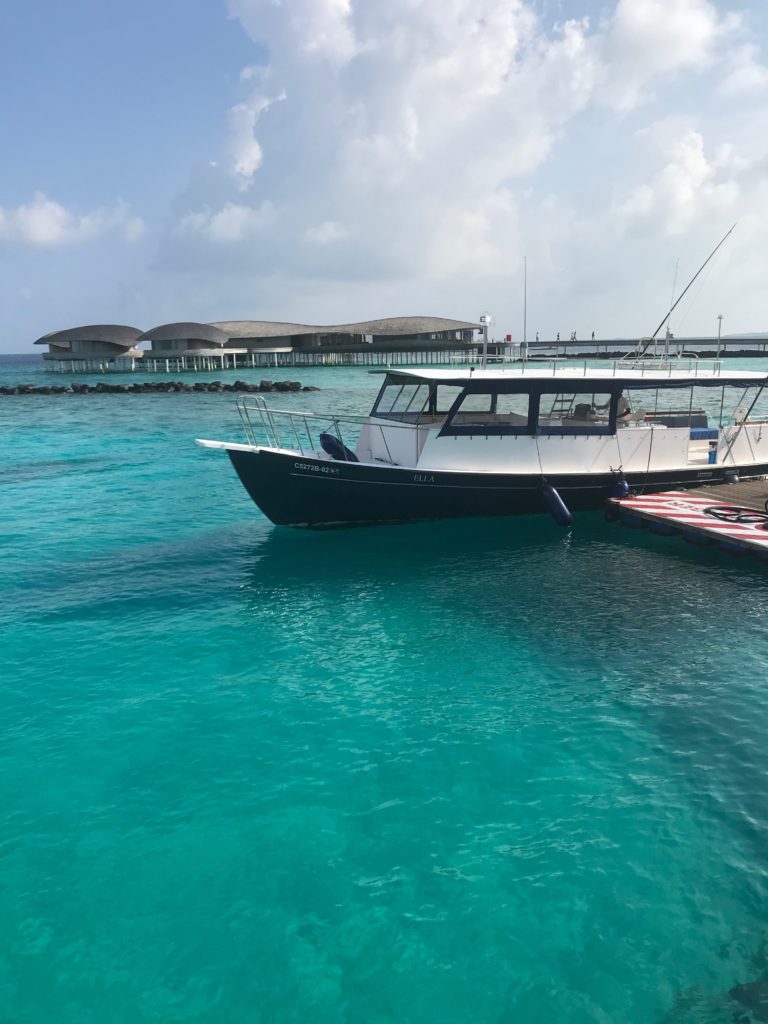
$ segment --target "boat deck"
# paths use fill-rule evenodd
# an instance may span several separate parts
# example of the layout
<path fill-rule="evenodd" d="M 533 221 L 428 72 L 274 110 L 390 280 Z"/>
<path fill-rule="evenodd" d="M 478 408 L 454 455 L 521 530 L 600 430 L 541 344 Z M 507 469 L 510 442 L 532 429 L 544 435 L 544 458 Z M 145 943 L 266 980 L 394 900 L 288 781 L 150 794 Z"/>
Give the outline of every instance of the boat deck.
<path fill-rule="evenodd" d="M 715 544 L 720 548 L 735 554 L 752 553 L 768 560 L 768 478 L 729 484 L 709 485 L 690 491 L 683 490 L 634 496 L 622 499 L 610 499 L 620 523 L 632 527 L 647 527 L 653 532 L 668 536 L 681 535 L 687 542 L 699 544 Z"/>
<path fill-rule="evenodd" d="M 706 498 L 711 504 L 720 503 L 732 506 L 738 506 L 765 512 L 768 499 L 768 479 L 747 480 L 739 483 L 730 483 L 707 485 L 685 493 Z"/>

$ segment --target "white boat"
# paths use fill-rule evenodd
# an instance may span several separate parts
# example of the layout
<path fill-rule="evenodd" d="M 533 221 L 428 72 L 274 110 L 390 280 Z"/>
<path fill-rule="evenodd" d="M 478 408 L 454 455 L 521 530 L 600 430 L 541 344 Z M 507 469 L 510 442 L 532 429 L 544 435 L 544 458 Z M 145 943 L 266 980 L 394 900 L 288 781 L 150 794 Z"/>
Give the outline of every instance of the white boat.
<path fill-rule="evenodd" d="M 631 366 L 617 363 L 603 368 L 526 364 L 518 368 L 414 370 L 388 371 L 368 417 L 342 417 L 268 407 L 263 399 L 244 398 L 238 403 L 245 430 L 245 443 L 199 439 L 201 446 L 226 450 L 250 497 L 275 524 L 312 527 L 395 522 L 470 516 L 500 516 L 549 512 L 566 523 L 572 511 L 601 509 L 610 496 L 623 496 L 628 488 L 647 493 L 768 475 L 768 418 L 761 418 L 762 396 L 768 377 L 762 372 L 723 370 L 719 363 L 705 369 L 704 364 L 639 360 Z"/>

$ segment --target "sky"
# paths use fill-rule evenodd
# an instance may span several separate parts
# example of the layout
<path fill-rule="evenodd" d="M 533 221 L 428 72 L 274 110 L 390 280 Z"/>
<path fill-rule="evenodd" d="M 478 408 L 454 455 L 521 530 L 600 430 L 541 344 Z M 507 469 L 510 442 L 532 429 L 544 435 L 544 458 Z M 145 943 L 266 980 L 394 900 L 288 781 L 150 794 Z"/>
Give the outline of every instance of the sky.
<path fill-rule="evenodd" d="M 400 315 L 432 315 L 471 320 L 492 312 L 495 335 L 523 336 L 523 273 L 527 265 L 527 336 L 648 336 L 715 245 L 735 222 L 737 228 L 671 318 L 676 335 L 714 335 L 722 313 L 724 334 L 768 331 L 768 6 L 758 0 L 350 0 L 138 0 L 126 5 L 90 0 L 3 0 L 0 10 L 0 352 L 24 352 L 47 331 L 94 323 L 121 323 L 147 329 L 169 321 L 259 319 L 325 324 Z"/>

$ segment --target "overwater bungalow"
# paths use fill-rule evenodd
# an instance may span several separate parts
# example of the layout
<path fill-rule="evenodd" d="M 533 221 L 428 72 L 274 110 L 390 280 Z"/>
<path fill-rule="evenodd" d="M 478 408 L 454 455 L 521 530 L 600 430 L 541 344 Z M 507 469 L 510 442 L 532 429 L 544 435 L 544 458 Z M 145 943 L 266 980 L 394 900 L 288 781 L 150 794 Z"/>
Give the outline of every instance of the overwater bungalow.
<path fill-rule="evenodd" d="M 180 322 L 158 326 L 146 332 L 138 339 L 140 343 L 149 342 L 149 347 L 143 354 L 142 368 L 149 372 L 163 372 L 167 371 L 237 369 L 237 357 L 245 354 L 245 349 L 228 347 L 230 339 L 228 334 L 215 325 L 193 322 Z"/>
<path fill-rule="evenodd" d="M 366 366 L 440 364 L 465 361 L 477 355 L 479 324 L 440 317 L 407 316 L 333 325 L 321 325 L 251 320 L 223 321 L 211 323 L 181 322 L 164 324 L 146 331 L 116 325 L 84 327 L 49 333 L 34 343 L 49 345 L 45 368 L 62 372 L 94 372 L 142 370 L 148 372 L 208 371 L 264 367 L 322 365 L 362 365 Z"/>
<path fill-rule="evenodd" d="M 82 372 L 130 371 L 136 369 L 136 362 L 142 360 L 143 352 L 137 348 L 137 342 L 142 333 L 140 329 L 128 325 L 89 325 L 51 332 L 36 340 L 35 345 L 48 345 L 48 352 L 43 353 L 46 369 L 67 373 Z"/>

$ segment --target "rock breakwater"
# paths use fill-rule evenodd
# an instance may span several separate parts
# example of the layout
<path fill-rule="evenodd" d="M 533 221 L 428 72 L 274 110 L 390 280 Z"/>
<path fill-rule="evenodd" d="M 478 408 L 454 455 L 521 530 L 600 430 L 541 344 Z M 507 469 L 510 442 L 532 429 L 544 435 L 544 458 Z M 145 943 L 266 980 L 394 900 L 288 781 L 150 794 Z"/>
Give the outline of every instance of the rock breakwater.
<path fill-rule="evenodd" d="M 303 386 L 298 381 L 275 381 L 263 380 L 256 384 L 239 380 L 229 384 L 218 381 L 189 383 L 176 381 L 157 381 L 126 384 L 101 382 L 92 384 L 74 382 L 69 385 L 42 385 L 24 384 L 13 386 L 0 386 L 0 396 L 26 395 L 116 395 L 186 393 L 252 393 L 317 391 L 321 389 L 313 386 Z"/>

